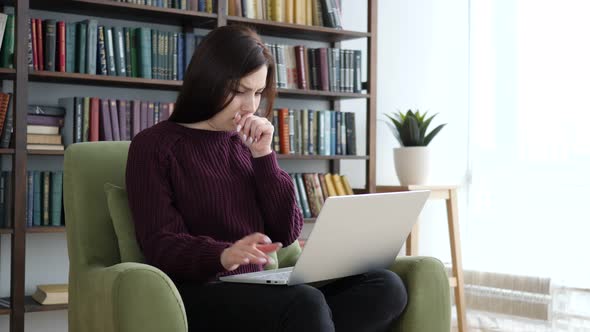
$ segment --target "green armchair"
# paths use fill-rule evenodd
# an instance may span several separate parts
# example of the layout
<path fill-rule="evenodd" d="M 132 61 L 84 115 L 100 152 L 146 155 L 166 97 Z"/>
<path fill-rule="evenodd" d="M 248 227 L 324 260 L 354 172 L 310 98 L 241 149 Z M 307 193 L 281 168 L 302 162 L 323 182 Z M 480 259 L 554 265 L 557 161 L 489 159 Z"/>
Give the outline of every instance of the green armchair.
<path fill-rule="evenodd" d="M 127 260 L 122 261 L 117 237 L 109 211 L 104 188 L 105 182 L 123 187 L 129 142 L 76 143 L 66 149 L 64 172 L 64 200 L 66 219 L 68 253 L 70 265 L 69 276 L 69 331 L 151 332 L 160 331 L 174 332 L 187 331 L 187 322 L 183 303 L 175 286 L 168 276 L 153 266 Z M 436 259 L 425 257 L 398 258 L 391 268 L 404 280 L 408 293 L 408 307 L 397 321 L 391 331 L 418 332 L 449 332 L 451 312 L 449 284 L 443 265 Z M 278 264 L 282 267 L 294 264 L 300 250 L 298 246 L 290 246 L 278 252 Z"/>

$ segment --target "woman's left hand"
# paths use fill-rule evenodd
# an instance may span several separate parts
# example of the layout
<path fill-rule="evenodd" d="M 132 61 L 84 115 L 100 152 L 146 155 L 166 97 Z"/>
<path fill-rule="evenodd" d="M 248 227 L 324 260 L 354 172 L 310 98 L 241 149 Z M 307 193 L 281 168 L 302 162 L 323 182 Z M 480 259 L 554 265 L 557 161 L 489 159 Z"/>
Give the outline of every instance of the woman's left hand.
<path fill-rule="evenodd" d="M 265 118 L 250 114 L 243 116 L 238 113 L 234 118 L 234 124 L 236 125 L 236 129 L 243 143 L 249 147 L 253 157 L 256 158 L 268 155 L 268 154 L 272 153 L 271 145 L 273 140 L 274 127 L 270 121 Z"/>

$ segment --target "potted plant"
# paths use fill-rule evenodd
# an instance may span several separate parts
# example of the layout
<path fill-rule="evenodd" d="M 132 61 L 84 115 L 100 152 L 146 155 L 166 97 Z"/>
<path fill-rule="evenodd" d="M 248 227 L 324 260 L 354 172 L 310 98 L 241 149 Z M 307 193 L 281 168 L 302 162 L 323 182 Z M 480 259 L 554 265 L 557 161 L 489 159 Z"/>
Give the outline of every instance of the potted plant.
<path fill-rule="evenodd" d="M 429 169 L 429 149 L 427 146 L 446 124 L 441 124 L 428 133 L 426 132 L 432 120 L 437 114 L 427 117 L 428 112 L 420 113 L 419 109 L 414 112 L 410 109 L 404 113 L 400 111 L 386 116 L 390 121 L 385 121 L 402 147 L 394 148 L 394 163 L 397 175 L 401 185 L 420 184 L 424 184 L 428 181 Z"/>

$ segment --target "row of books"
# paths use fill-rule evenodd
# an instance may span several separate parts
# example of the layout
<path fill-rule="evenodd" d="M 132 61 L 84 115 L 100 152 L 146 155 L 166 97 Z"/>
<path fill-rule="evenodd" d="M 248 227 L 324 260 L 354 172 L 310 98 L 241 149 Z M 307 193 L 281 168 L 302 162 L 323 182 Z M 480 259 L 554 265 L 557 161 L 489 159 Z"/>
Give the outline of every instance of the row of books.
<path fill-rule="evenodd" d="M 14 68 L 14 53 L 15 41 L 14 43 L 15 35 L 15 18 L 14 14 L 10 14 L 0 13 L 0 67 L 5 68 Z"/>
<path fill-rule="evenodd" d="M 329 173 L 324 174 L 320 173 L 291 173 L 290 176 L 295 187 L 297 203 L 302 212 L 304 218 L 313 218 L 317 217 L 327 197 L 333 196 L 352 195 L 354 194 L 346 175 L 333 174 Z"/>
<path fill-rule="evenodd" d="M 163 8 L 168 8 L 184 10 L 189 10 L 210 13 L 216 12 L 217 6 L 217 0 L 113 0 L 117 2 L 122 2 L 143 5 L 158 7 Z"/>
<path fill-rule="evenodd" d="M 28 51 L 28 65 L 30 69 L 38 70 L 146 78 L 151 79 L 182 80 L 195 48 L 203 38 L 192 33 L 170 32 L 147 28 L 111 27 L 100 25 L 96 19 L 89 19 L 78 22 L 57 21 L 53 19 L 47 19 L 31 18 L 29 26 Z"/>
<path fill-rule="evenodd" d="M 361 77 L 362 55 L 361 50 L 354 50 L 335 48 L 308 48 L 302 45 L 291 46 L 293 45 L 265 44 L 272 52 L 277 67 L 276 74 L 277 88 L 306 89 L 341 92 L 362 92 Z"/>
<path fill-rule="evenodd" d="M 275 128 L 273 140 L 273 149 L 282 154 L 325 155 L 356 155 L 356 136 L 355 113 L 349 112 L 338 112 L 327 110 L 311 110 L 305 109 L 301 110 L 283 108 L 273 110 L 273 124 Z"/>
<path fill-rule="evenodd" d="M 130 140 L 141 131 L 167 119 L 174 109 L 174 103 L 133 100 L 102 99 L 94 97 L 68 97 L 59 99 L 59 105 L 64 108 L 65 116 L 63 132 L 64 145 L 81 142 Z"/>
<path fill-rule="evenodd" d="M 227 1 L 226 10 L 226 15 L 288 23 L 329 27 L 342 29 L 341 18 L 341 0 L 220 0 L 223 1 Z M 171 8 L 185 10 L 190 10 L 209 13 L 215 13 L 217 10 L 217 3 L 219 0 L 113 0 L 118 2 L 122 2 L 152 6 L 163 8 Z"/>
<path fill-rule="evenodd" d="M 34 170 L 27 172 L 27 198 L 26 221 L 27 227 L 50 226 L 64 226 L 63 201 L 63 171 L 40 171 Z"/>
<path fill-rule="evenodd" d="M 247 18 L 306 25 L 322 26 L 342 29 L 341 18 L 341 5 L 339 0 L 227 0 L 227 14 L 231 16 L 245 17 Z"/>

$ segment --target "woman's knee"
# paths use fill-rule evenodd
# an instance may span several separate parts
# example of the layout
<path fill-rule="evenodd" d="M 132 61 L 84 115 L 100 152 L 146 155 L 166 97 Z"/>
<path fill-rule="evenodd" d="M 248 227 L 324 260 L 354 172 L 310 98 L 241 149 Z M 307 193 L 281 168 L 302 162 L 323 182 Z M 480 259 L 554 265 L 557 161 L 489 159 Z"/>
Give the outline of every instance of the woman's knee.
<path fill-rule="evenodd" d="M 290 304 L 282 320 L 282 331 L 334 331 L 334 325 L 332 319 L 332 314 L 330 309 L 322 292 L 316 288 L 308 285 L 293 286 L 293 288 L 290 292 L 291 299 Z"/>
<path fill-rule="evenodd" d="M 324 296 L 322 292 L 316 288 L 308 285 L 299 285 L 294 287 L 293 304 L 302 308 L 306 308 L 311 311 L 317 310 L 323 308 L 328 308 L 328 305 Z"/>
<path fill-rule="evenodd" d="M 382 297 L 383 301 L 387 302 L 386 305 L 394 310 L 396 318 L 405 309 L 408 299 L 407 290 L 401 278 L 393 272 L 389 270 L 384 269 L 373 272 L 372 277 L 381 282 L 383 286 L 383 293 L 388 295 Z"/>

